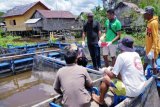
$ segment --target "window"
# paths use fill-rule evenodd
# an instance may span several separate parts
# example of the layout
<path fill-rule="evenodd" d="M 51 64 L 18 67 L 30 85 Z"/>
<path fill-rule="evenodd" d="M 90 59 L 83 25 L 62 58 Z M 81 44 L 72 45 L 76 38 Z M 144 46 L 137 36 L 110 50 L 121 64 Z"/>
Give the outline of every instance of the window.
<path fill-rule="evenodd" d="M 10 25 L 16 25 L 16 21 L 14 20 L 10 20 L 9 24 L 10 22 Z"/>
<path fill-rule="evenodd" d="M 14 19 L 13 21 L 13 25 L 16 25 L 16 21 Z"/>

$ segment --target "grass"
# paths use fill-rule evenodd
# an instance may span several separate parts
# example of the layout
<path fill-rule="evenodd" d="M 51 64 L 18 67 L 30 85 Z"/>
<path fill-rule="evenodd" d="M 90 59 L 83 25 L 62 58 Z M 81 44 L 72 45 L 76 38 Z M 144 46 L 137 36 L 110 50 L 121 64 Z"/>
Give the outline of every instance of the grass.
<path fill-rule="evenodd" d="M 145 32 L 137 34 L 138 33 L 134 34 L 127 34 L 124 32 L 122 32 L 121 37 L 122 38 L 126 36 L 130 36 L 134 38 L 134 45 L 139 46 L 143 46 L 144 48 L 145 42 Z M 78 43 L 80 43 L 81 45 L 82 38 L 77 38 L 79 39 L 76 39 Z"/>
<path fill-rule="evenodd" d="M 1 35 L 3 32 L 0 28 L 0 46 L 3 47 L 7 47 L 8 44 L 12 44 L 14 46 L 23 46 L 27 44 L 35 44 L 32 42 L 18 42 L 15 40 L 20 39 L 22 38 L 19 36 L 13 36 L 9 35 L 5 36 L 5 37 Z"/>
<path fill-rule="evenodd" d="M 22 37 L 16 36 L 14 37 L 10 35 L 5 37 L 0 36 L 0 46 L 5 47 L 7 47 L 8 44 L 12 44 L 14 46 L 24 46 L 26 44 L 33 44 L 35 43 L 21 42 L 15 42 L 16 39 L 20 39 Z"/>

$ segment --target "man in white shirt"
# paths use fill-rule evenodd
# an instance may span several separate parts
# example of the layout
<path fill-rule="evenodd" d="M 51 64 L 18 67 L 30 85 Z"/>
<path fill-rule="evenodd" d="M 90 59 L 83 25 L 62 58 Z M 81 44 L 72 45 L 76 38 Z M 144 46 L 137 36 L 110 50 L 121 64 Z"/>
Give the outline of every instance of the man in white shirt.
<path fill-rule="evenodd" d="M 101 85 L 100 86 L 100 96 L 93 94 L 93 98 L 96 102 L 100 104 L 104 104 L 104 99 L 105 95 L 108 90 L 109 87 L 113 85 L 112 79 L 120 76 L 122 78 L 118 78 L 124 83 L 120 84 L 124 86 L 118 87 L 113 88 L 116 90 L 120 90 L 124 87 L 123 93 L 125 93 L 125 96 L 131 97 L 135 97 L 139 95 L 143 90 L 143 87 L 145 83 L 146 79 L 143 74 L 143 66 L 139 54 L 135 52 L 133 48 L 133 44 L 134 42 L 132 38 L 128 36 L 127 36 L 118 42 L 118 47 L 121 52 L 118 56 L 116 60 L 115 64 L 112 71 L 105 69 L 105 73 L 104 79 Z"/>

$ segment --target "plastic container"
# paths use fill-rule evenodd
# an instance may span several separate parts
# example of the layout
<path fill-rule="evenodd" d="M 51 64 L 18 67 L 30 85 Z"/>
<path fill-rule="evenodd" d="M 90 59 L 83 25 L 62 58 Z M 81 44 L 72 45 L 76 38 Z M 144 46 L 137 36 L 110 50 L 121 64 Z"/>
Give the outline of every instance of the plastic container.
<path fill-rule="evenodd" d="M 104 47 L 108 45 L 108 43 L 106 42 L 102 42 L 101 45 L 101 47 Z"/>

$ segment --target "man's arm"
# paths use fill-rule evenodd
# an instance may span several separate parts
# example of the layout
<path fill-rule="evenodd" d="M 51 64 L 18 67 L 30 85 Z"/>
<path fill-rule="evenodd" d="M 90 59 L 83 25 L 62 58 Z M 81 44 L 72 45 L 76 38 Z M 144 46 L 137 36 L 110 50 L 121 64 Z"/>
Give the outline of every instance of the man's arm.
<path fill-rule="evenodd" d="M 86 32 L 83 31 L 82 36 L 82 41 L 85 41 L 85 38 Z"/>
<path fill-rule="evenodd" d="M 61 88 L 60 77 L 59 79 L 59 74 L 58 72 L 53 86 L 55 91 L 59 94 L 62 94 Z"/>
<path fill-rule="evenodd" d="M 121 33 L 121 31 L 119 31 L 118 30 L 117 35 L 112 41 L 112 43 L 119 40 Z"/>
<path fill-rule="evenodd" d="M 104 32 L 101 32 L 100 40 L 103 41 L 106 36 L 107 29 L 105 28 Z"/>
<path fill-rule="evenodd" d="M 117 35 L 112 41 L 112 43 L 118 40 L 119 40 L 120 36 L 121 36 L 121 32 L 122 26 L 120 22 L 117 22 L 116 27 L 116 31 Z"/>
<path fill-rule="evenodd" d="M 112 81 L 111 80 L 111 79 L 117 77 L 121 79 L 120 76 L 120 72 L 122 68 L 124 63 L 122 58 L 119 56 L 118 56 L 116 60 L 115 64 L 113 68 L 113 70 L 111 70 L 105 69 L 105 73 L 104 80 L 109 86 Z"/>
<path fill-rule="evenodd" d="M 106 74 L 105 72 L 104 80 L 103 81 L 109 85 L 111 85 L 109 84 L 113 81 L 111 80 L 117 76 L 111 71 L 109 71 L 105 70 Z"/>
<path fill-rule="evenodd" d="M 86 22 L 83 26 L 82 39 L 82 41 L 85 41 L 86 31 Z"/>
<path fill-rule="evenodd" d="M 92 80 L 87 71 L 85 71 L 85 76 L 86 76 L 85 81 L 85 85 L 88 89 L 89 88 L 93 87 L 93 83 Z"/>
<path fill-rule="evenodd" d="M 101 33 L 101 28 L 99 22 L 98 25 L 98 35 L 100 39 Z"/>
<path fill-rule="evenodd" d="M 152 41 L 152 47 L 150 51 L 153 51 L 155 53 L 153 54 L 157 54 L 158 52 L 158 38 L 159 40 L 158 35 L 158 24 L 153 23 L 151 26 L 152 34 L 153 43 Z M 155 57 L 157 56 L 154 55 L 154 58 L 152 59 L 157 59 Z"/>

